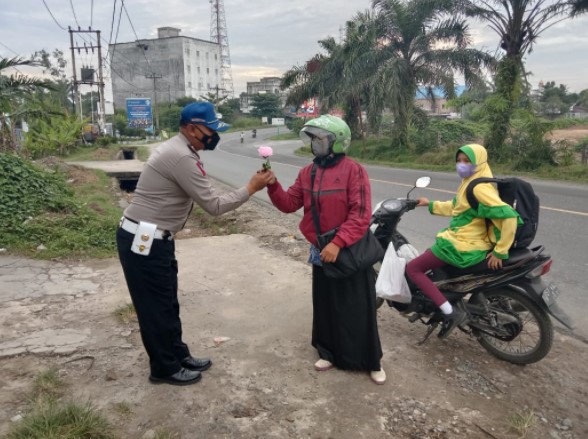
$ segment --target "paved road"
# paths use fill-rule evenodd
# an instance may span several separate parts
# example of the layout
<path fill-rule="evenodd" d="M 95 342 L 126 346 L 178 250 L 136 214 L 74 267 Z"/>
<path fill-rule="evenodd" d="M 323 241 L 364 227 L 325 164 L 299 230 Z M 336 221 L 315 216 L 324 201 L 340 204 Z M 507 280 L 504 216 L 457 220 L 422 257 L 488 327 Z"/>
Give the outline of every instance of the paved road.
<path fill-rule="evenodd" d="M 588 185 L 539 180 L 530 180 L 541 201 L 540 227 L 535 242 L 545 245 L 554 260 L 551 272 L 546 276 L 546 280 L 556 282 L 562 293 L 560 304 L 575 320 L 577 334 L 588 337 L 588 319 L 584 311 L 588 308 L 585 274 L 588 270 Z M 247 136 L 244 144 L 239 144 L 238 133 L 225 134 L 215 152 L 203 152 L 202 157 L 207 171 L 213 177 L 233 186 L 241 186 L 261 166 L 262 160 L 257 154 L 257 147 L 266 143 L 273 147 L 272 167 L 285 188 L 293 182 L 300 168 L 310 162 L 310 158 L 293 156 L 293 151 L 301 145 L 300 141 L 272 142 L 262 140 L 277 133 L 275 129 L 259 130 L 257 140 Z M 367 169 L 372 183 L 372 205 L 385 198 L 405 196 L 417 177 L 425 174 L 431 176 L 432 182 L 430 188 L 414 190 L 413 196 L 425 196 L 431 199 L 451 199 L 458 184 L 457 177 L 451 173 L 399 169 L 368 165 Z M 431 244 L 435 231 L 447 225 L 447 219 L 428 215 L 424 209 L 408 213 L 398 228 L 422 251 Z M 263 190 L 255 197 L 267 201 L 267 196 Z"/>

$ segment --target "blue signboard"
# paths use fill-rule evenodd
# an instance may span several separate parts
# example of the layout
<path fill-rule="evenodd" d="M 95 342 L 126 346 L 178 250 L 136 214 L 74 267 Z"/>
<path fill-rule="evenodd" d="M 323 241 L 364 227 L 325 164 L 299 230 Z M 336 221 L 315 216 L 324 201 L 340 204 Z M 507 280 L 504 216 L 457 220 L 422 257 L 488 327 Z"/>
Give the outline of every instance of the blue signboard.
<path fill-rule="evenodd" d="M 128 123 L 128 127 L 133 128 L 144 129 L 148 131 L 153 131 L 153 121 L 151 103 L 151 99 L 147 98 L 127 98 L 126 102 Z"/>

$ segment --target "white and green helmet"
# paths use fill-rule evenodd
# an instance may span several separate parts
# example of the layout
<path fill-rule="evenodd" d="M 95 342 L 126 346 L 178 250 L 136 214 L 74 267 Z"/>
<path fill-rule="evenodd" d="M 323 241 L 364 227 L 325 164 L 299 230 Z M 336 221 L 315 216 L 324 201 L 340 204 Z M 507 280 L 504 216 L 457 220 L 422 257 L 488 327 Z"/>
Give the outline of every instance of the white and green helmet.
<path fill-rule="evenodd" d="M 330 115 L 323 115 L 307 122 L 300 131 L 300 137 L 305 145 L 310 145 L 314 155 L 318 157 L 324 157 L 331 153 L 342 153 L 348 148 L 351 138 L 351 132 L 349 127 L 345 121 L 338 117 Z"/>

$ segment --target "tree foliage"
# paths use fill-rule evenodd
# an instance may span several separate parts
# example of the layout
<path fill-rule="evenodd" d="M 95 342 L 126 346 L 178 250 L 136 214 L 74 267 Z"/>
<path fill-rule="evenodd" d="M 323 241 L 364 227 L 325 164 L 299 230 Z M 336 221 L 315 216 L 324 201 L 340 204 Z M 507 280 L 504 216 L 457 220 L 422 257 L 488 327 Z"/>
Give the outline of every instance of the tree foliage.
<path fill-rule="evenodd" d="M 13 74 L 13 70 L 25 66 L 35 65 L 34 61 L 27 60 L 17 57 L 13 58 L 0 58 L 0 152 L 7 151 L 18 151 L 18 145 L 15 133 L 15 129 L 16 123 L 20 122 L 24 117 L 33 115 L 40 112 L 39 108 L 35 108 L 31 105 L 31 101 L 36 92 L 43 90 L 49 90 L 53 89 L 53 85 L 47 81 L 33 77 L 24 75 L 17 70 Z"/>
<path fill-rule="evenodd" d="M 264 94 L 258 94 L 253 97 L 252 102 L 252 107 L 251 115 L 258 117 L 281 117 L 283 113 L 279 96 L 271 93 L 266 93 Z"/>
<path fill-rule="evenodd" d="M 522 75 L 524 71 L 523 58 L 525 54 L 531 52 L 539 37 L 555 24 L 567 18 L 580 14 L 586 10 L 585 0 L 577 1 L 560 0 L 556 1 L 540 0 L 470 0 L 463 2 L 465 12 L 468 16 L 477 18 L 486 23 L 499 36 L 499 46 L 504 52 L 504 56 L 501 60 L 495 80 L 496 84 L 496 96 L 491 99 L 487 108 L 491 125 L 485 144 L 489 148 L 500 151 L 508 135 L 510 120 L 518 102 L 522 85 Z"/>
<path fill-rule="evenodd" d="M 373 0 L 373 11 L 359 12 L 347 23 L 344 42 L 338 45 L 332 37 L 318 42 L 325 52 L 317 54 L 303 66 L 294 67 L 283 76 L 282 87 L 292 87 L 289 96 L 289 102 L 298 104 L 303 99 L 315 96 L 320 98 L 323 109 L 337 104 L 343 106 L 346 113 L 345 117 L 354 134 L 361 129 L 361 111 L 365 110 L 372 130 L 378 128 L 384 109 L 389 108 L 395 116 L 395 133 L 392 145 L 400 149 L 409 148 L 408 130 L 415 115 L 414 100 L 418 86 L 427 86 L 430 91 L 435 87 L 442 87 L 448 97 L 454 97 L 455 72 L 463 73 L 468 86 L 480 82 L 483 68 L 492 66 L 494 61 L 490 55 L 468 47 L 470 40 L 468 28 L 456 9 L 456 2 L 445 0 L 438 1 L 426 0 Z"/>

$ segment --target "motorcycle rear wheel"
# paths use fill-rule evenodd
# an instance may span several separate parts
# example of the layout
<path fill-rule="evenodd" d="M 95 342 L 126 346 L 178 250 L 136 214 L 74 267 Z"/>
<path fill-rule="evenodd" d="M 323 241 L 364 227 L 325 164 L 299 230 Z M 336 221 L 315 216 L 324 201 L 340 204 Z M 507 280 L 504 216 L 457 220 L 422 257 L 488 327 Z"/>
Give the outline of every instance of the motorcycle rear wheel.
<path fill-rule="evenodd" d="M 490 310 L 485 323 L 489 323 L 491 316 L 500 319 L 500 315 L 509 315 L 516 318 L 516 322 L 506 322 L 501 328 L 510 333 L 510 337 L 489 334 L 476 328 L 472 328 L 474 334 L 481 345 L 490 353 L 500 359 L 516 364 L 529 364 L 537 362 L 544 358 L 550 351 L 553 340 L 553 326 L 548 314 L 532 300 L 522 293 L 509 289 L 503 289 L 483 293 L 488 302 Z M 469 301 L 475 303 L 479 302 L 479 296 L 474 296 Z"/>

